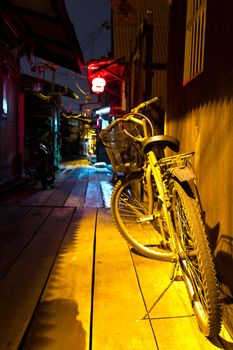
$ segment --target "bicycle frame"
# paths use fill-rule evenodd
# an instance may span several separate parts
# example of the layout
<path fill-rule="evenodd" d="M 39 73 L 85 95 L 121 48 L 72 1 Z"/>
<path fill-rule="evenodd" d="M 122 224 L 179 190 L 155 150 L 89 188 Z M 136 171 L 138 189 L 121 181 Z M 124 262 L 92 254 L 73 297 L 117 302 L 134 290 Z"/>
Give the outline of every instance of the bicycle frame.
<path fill-rule="evenodd" d="M 158 167 L 158 161 L 154 152 L 150 150 L 147 154 L 149 164 L 146 165 L 145 172 L 146 181 L 148 185 L 149 209 L 149 218 L 157 214 L 158 221 L 162 219 L 158 217 L 159 213 L 154 213 L 154 200 L 152 184 L 152 175 L 154 179 L 160 196 L 158 196 L 162 203 L 163 211 L 165 215 L 165 219 L 168 225 L 168 230 L 172 241 L 169 242 L 172 251 L 174 251 L 174 237 L 175 233 L 168 208 L 170 208 L 171 204 L 169 194 L 164 184 L 160 170 Z M 142 126 L 144 133 L 144 137 L 136 140 L 142 142 L 149 137 L 146 123 L 148 122 L 144 119 L 141 120 L 135 116 L 139 110 L 148 105 L 151 101 L 142 103 L 125 116 L 122 120 L 131 121 Z M 164 242 L 168 241 L 167 240 L 164 232 L 162 223 L 160 223 L 161 232 Z M 149 121 L 152 132 L 153 132 L 153 127 Z M 158 100 L 157 98 L 151 100 L 154 102 Z M 129 136 L 129 134 L 125 131 Z"/>
<path fill-rule="evenodd" d="M 175 163 L 177 164 L 176 169 L 184 165 L 184 161 L 194 155 L 194 152 L 180 154 L 169 157 L 165 157 L 160 160 L 157 159 L 154 151 L 150 150 L 147 154 L 147 159 L 144 165 L 145 176 L 148 187 L 148 198 L 149 202 L 148 215 L 141 220 L 148 221 L 153 220 L 154 216 L 158 219 L 162 237 L 164 242 L 168 243 L 172 252 L 176 252 L 175 242 L 176 236 L 175 238 L 176 233 L 174 229 L 170 212 L 171 204 L 171 200 L 169 191 L 162 177 L 160 166 L 161 164 L 169 166 L 167 172 L 172 173 L 175 168 L 173 169 L 171 165 Z M 123 131 L 133 139 L 135 139 L 143 144 L 143 143 L 149 136 L 147 124 L 149 124 L 153 136 L 153 126 L 148 118 L 137 112 L 141 109 L 158 100 L 158 97 L 142 103 L 135 108 L 131 110 L 132 111 L 119 120 L 125 122 L 131 121 L 143 127 L 143 133 L 144 137 L 138 137 L 136 138 L 125 130 Z M 168 241 L 163 228 L 162 220 L 159 213 L 154 210 L 154 198 L 152 182 L 152 176 L 154 179 L 158 192 L 158 197 L 161 202 L 162 207 L 170 238 L 169 243 Z M 187 181 L 195 177 L 194 173 L 191 170 L 191 177 L 186 174 L 181 181 Z M 173 262 L 179 258 L 177 257 L 173 257 L 169 260 Z M 196 185 L 195 190 L 199 202 L 199 198 Z M 142 116 L 143 119 L 136 118 Z"/>
<path fill-rule="evenodd" d="M 164 230 L 163 231 L 163 226 L 160 221 L 161 219 L 158 213 L 154 213 L 154 197 L 152 183 L 152 175 L 157 186 L 158 191 L 158 197 L 161 202 L 165 216 L 165 219 L 168 225 L 168 231 L 170 234 L 170 238 L 173 240 L 169 242 L 172 250 L 174 246 L 174 237 L 175 233 L 173 225 L 171 219 L 169 211 L 171 204 L 168 191 L 165 186 L 162 177 L 160 170 L 158 167 L 158 163 L 155 155 L 153 151 L 151 151 L 147 154 L 149 162 L 146 169 L 146 180 L 148 187 L 149 207 L 148 212 L 149 210 L 149 215 L 156 215 L 160 223 L 160 227 L 162 236 L 165 243 L 167 241 Z"/>
<path fill-rule="evenodd" d="M 154 307 L 175 280 L 180 277 L 184 280 L 199 327 L 206 337 L 215 337 L 221 330 L 221 305 L 220 294 L 211 250 L 208 241 L 203 213 L 191 161 L 194 152 L 178 154 L 168 157 L 164 156 L 164 148 L 168 147 L 175 152 L 179 152 L 179 140 L 171 136 L 165 135 L 155 135 L 152 128 L 148 129 L 151 125 L 147 117 L 137 111 L 155 100 L 150 100 L 138 106 L 128 114 L 118 120 L 113 121 L 103 134 L 103 138 L 117 123 L 130 121 L 144 128 L 137 134 L 131 133 L 131 129 L 126 126 L 121 128 L 128 136 L 141 144 L 142 155 L 140 165 L 137 170 L 130 173 L 124 172 L 125 176 L 116 183 L 111 198 L 111 208 L 112 216 L 123 238 L 138 252 L 147 257 L 162 261 L 171 262 L 173 267 L 169 283 L 143 318 L 147 318 Z M 112 146 L 106 136 L 106 146 Z"/>

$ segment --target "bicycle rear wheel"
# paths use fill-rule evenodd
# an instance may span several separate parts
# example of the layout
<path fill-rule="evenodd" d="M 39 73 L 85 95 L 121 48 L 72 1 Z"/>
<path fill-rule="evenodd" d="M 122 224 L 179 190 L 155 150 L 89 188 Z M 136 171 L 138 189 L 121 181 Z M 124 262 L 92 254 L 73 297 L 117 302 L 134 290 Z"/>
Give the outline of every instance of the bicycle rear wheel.
<path fill-rule="evenodd" d="M 212 338 L 219 334 L 221 327 L 221 316 L 220 295 L 215 270 L 212 256 L 205 230 L 205 226 L 203 222 L 198 204 L 192 196 L 190 198 L 190 187 L 189 190 L 189 196 L 184 190 L 179 183 L 175 182 L 172 191 L 172 204 L 174 224 L 177 237 L 177 249 L 179 253 L 180 260 L 180 264 L 187 289 L 193 309 L 195 313 L 199 327 L 205 336 Z"/>
<path fill-rule="evenodd" d="M 125 179 L 119 180 L 115 186 L 111 198 L 111 209 L 113 219 L 123 238 L 139 253 L 147 257 L 159 260 L 170 261 L 173 259 L 174 254 L 169 247 L 169 239 L 165 242 L 161 234 L 161 226 L 168 239 L 168 234 L 167 225 L 164 219 L 162 207 L 159 209 L 158 199 L 155 194 L 155 202 L 158 206 L 154 209 L 154 213 L 148 213 L 148 195 L 146 183 L 144 181 L 143 174 L 141 171 L 130 175 Z M 153 192 L 156 192 L 155 187 Z"/>

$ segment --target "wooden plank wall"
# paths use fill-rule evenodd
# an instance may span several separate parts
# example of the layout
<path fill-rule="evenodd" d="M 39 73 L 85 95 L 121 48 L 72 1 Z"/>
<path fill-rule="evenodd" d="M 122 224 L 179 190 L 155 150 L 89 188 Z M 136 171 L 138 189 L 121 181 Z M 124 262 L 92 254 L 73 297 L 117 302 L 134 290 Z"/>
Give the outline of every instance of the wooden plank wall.
<path fill-rule="evenodd" d="M 217 102 L 210 102 L 192 110 L 182 118 L 173 121 L 166 126 L 167 133 L 175 136 L 179 138 L 181 142 L 181 152 L 196 151 L 194 165 L 197 177 L 197 181 L 200 192 L 203 208 L 206 214 L 206 219 L 211 245 L 215 256 L 216 266 L 223 292 L 228 302 L 224 303 L 224 318 L 229 329 L 233 332 L 233 307 L 230 301 L 233 296 L 233 219 L 232 211 L 233 177 L 232 157 L 233 143 L 233 100 L 224 99 Z"/>

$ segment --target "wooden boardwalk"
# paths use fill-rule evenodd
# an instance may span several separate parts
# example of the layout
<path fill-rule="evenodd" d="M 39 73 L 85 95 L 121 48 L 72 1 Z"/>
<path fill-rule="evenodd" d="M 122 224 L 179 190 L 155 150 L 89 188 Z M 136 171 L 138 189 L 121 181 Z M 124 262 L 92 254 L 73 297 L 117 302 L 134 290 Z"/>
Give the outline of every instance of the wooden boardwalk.
<path fill-rule="evenodd" d="M 212 344 L 199 331 L 182 282 L 175 282 L 152 311 L 149 318 L 141 319 L 169 282 L 170 264 L 154 261 L 134 254 L 120 236 L 112 222 L 109 205 L 110 195 L 112 190 L 111 173 L 105 168 L 87 167 L 84 162 L 67 166 L 57 177 L 55 188 L 42 191 L 39 185 L 26 187 L 16 191 L 2 195 L 0 201 L 0 350 L 10 349 L 35 350 L 140 350 L 148 350 L 152 349 L 169 350 L 184 349 L 188 350 L 219 349 L 233 349 L 233 343 L 225 331 Z"/>

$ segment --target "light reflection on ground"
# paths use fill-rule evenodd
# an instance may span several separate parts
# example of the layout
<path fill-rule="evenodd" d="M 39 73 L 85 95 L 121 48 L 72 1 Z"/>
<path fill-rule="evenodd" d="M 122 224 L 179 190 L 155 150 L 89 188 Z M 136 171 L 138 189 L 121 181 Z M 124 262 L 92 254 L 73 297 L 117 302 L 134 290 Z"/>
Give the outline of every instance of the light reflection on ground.
<path fill-rule="evenodd" d="M 86 167 L 90 174 L 90 172 L 94 172 L 96 173 L 98 177 L 103 199 L 103 207 L 108 208 L 110 208 L 110 201 L 111 195 L 114 185 L 112 181 L 113 174 L 112 173 L 111 165 L 104 163 L 106 162 L 101 162 L 93 164 L 89 164 L 88 159 L 86 158 L 82 158 L 78 159 L 75 159 L 69 160 L 62 162 L 60 169 L 66 168 L 64 169 L 69 170 L 74 170 L 75 168 L 82 167 Z"/>

